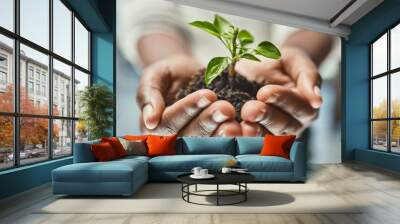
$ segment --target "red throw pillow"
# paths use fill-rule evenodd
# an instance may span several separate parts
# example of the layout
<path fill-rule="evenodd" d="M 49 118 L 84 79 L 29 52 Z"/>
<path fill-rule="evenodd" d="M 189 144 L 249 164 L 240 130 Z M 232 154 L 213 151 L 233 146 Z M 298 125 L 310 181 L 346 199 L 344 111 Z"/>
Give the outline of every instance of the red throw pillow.
<path fill-rule="evenodd" d="M 116 156 L 119 158 L 124 157 L 126 156 L 126 152 L 123 146 L 120 142 L 118 138 L 116 137 L 103 137 L 101 140 L 101 142 L 109 142 L 112 147 L 114 151 Z"/>
<path fill-rule="evenodd" d="M 148 136 L 146 142 L 147 142 L 148 152 L 148 156 L 155 157 L 153 156 L 170 155 L 175 155 L 176 153 L 176 141 L 177 137 L 176 135 L 168 136 L 156 136 L 150 135 L 152 136 Z"/>
<path fill-rule="evenodd" d="M 93 144 L 91 145 L 91 149 L 97 161 L 103 162 L 104 161 L 108 161 L 116 159 L 117 157 L 113 148 L 111 144 L 107 142 L 103 142 L 98 144 Z"/>
<path fill-rule="evenodd" d="M 296 138 L 296 136 L 294 135 L 280 136 L 269 135 L 265 135 L 264 140 L 263 147 L 260 153 L 260 155 L 265 156 L 278 156 L 290 159 L 290 149 L 292 145 Z"/>

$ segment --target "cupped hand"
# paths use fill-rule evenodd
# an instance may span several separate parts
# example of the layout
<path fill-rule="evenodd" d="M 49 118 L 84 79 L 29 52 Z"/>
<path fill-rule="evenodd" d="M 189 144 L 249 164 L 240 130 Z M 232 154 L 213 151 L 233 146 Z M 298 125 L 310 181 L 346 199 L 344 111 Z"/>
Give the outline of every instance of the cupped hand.
<path fill-rule="evenodd" d="M 249 101 L 244 104 L 241 110 L 241 116 L 243 121 L 241 123 L 242 134 L 245 136 L 261 136 L 268 133 L 276 135 L 287 134 L 298 134 L 308 127 L 317 116 L 318 110 L 322 103 L 322 98 L 320 92 L 320 85 L 321 79 L 317 67 L 310 57 L 302 50 L 295 48 L 282 48 L 282 58 L 278 60 L 265 59 L 261 62 L 255 62 L 247 60 L 243 60 L 237 63 L 236 70 L 241 74 L 264 85 L 257 93 L 256 100 Z"/>
<path fill-rule="evenodd" d="M 175 134 L 187 136 L 211 136 L 215 135 L 232 136 L 241 135 L 241 127 L 239 123 L 234 120 L 235 116 L 235 111 L 233 106 L 227 101 L 218 101 L 216 95 L 213 91 L 205 89 L 199 90 L 173 103 L 176 93 L 188 83 L 201 67 L 193 58 L 185 55 L 178 55 L 161 60 L 151 65 L 144 70 L 140 82 L 137 94 L 137 101 L 141 109 L 141 115 L 140 120 L 142 132 L 149 134 Z"/>

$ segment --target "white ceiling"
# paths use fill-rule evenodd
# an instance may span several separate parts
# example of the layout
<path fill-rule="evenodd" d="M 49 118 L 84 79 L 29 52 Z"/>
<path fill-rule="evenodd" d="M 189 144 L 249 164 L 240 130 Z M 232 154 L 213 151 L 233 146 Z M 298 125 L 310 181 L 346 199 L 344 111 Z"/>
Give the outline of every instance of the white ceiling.
<path fill-rule="evenodd" d="M 263 21 L 312 30 L 331 34 L 339 36 L 346 37 L 351 33 L 351 25 L 353 24 L 374 8 L 380 4 L 384 0 L 169 0 L 177 3 L 220 12 L 257 19 Z"/>

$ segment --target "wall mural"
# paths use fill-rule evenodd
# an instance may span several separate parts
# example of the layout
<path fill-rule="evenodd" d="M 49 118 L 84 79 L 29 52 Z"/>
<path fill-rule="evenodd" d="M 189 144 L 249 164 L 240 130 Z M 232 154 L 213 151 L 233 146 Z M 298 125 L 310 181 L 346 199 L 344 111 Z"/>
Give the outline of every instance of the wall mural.
<path fill-rule="evenodd" d="M 306 142 L 310 151 L 316 151 L 311 160 L 315 162 L 340 162 L 340 104 L 339 100 L 340 52 L 340 39 L 326 34 L 304 30 L 196 8 L 184 6 L 161 0 L 142 1 L 138 0 L 117 1 L 117 134 L 159 134 L 163 135 L 176 134 L 180 136 L 263 136 L 267 134 L 282 135 L 293 134 Z"/>

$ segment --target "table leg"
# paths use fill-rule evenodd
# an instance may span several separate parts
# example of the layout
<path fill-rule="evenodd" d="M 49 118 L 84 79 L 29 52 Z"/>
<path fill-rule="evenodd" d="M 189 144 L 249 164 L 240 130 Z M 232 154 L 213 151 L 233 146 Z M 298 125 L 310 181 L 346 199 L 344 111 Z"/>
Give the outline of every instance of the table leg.
<path fill-rule="evenodd" d="M 219 206 L 219 184 L 217 184 L 217 206 Z"/>
<path fill-rule="evenodd" d="M 195 192 L 197 192 L 198 191 L 197 184 L 195 184 Z"/>

